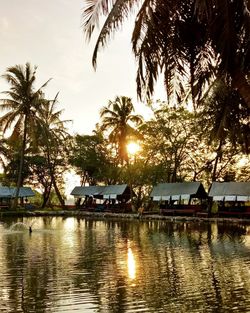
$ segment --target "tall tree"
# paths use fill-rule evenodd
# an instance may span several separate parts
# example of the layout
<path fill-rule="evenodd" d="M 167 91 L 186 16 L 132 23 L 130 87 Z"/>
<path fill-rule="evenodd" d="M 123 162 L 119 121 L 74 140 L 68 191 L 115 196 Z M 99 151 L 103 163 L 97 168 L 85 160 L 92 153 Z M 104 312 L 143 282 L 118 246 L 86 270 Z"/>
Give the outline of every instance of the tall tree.
<path fill-rule="evenodd" d="M 118 155 L 122 163 L 128 160 L 128 155 L 126 146 L 129 138 L 139 137 L 139 132 L 132 126 L 139 126 L 142 122 L 142 117 L 139 115 L 133 114 L 134 108 L 131 98 L 120 96 L 121 97 L 116 97 L 114 101 L 110 101 L 107 107 L 102 108 L 100 115 L 102 119 L 101 124 L 101 130 L 106 130 L 110 131 L 109 136 L 111 142 L 117 144 L 118 150 Z"/>
<path fill-rule="evenodd" d="M 101 132 L 97 131 L 94 135 L 77 135 L 74 139 L 74 143 L 71 151 L 70 164 L 75 168 L 77 173 L 81 178 L 81 184 L 84 185 L 87 183 L 90 185 L 96 185 L 97 183 L 112 184 L 117 183 L 119 176 L 119 168 L 114 158 L 110 152 L 108 140 L 104 138 Z"/>
<path fill-rule="evenodd" d="M 111 36 L 124 22 L 132 13 L 137 12 L 135 19 L 135 25 L 132 37 L 133 50 L 138 62 L 137 83 L 137 90 L 140 97 L 145 93 L 149 96 L 153 93 L 155 83 L 161 72 L 163 74 L 167 91 L 171 95 L 175 90 L 179 97 L 183 82 L 188 82 L 191 87 L 192 98 L 201 96 L 204 85 L 216 76 L 224 76 L 231 80 L 233 85 L 250 108 L 250 85 L 248 80 L 250 69 L 250 3 L 246 0 L 212 0 L 208 1 L 200 0 L 178 0 L 174 1 L 166 0 L 144 0 L 139 6 L 137 1 L 118 0 L 114 1 L 103 0 L 99 1 L 91 0 L 86 3 L 83 15 L 83 21 L 84 29 L 88 39 L 90 39 L 94 31 L 99 24 L 101 17 L 106 16 L 105 20 L 96 43 L 93 55 L 93 63 L 96 67 L 97 54 L 100 48 L 106 45 Z"/>
<path fill-rule="evenodd" d="M 181 107 L 177 108 L 168 108 L 164 102 L 160 104 L 160 108 L 154 110 L 154 117 L 144 125 L 142 129 L 145 140 L 143 146 L 143 150 L 147 151 L 149 161 L 154 167 L 154 172 L 153 183 L 164 182 L 175 182 L 184 180 L 189 173 L 187 168 L 190 161 L 190 156 L 194 147 L 197 147 L 198 138 L 194 130 L 195 123 L 194 118 L 194 114 Z"/>
<path fill-rule="evenodd" d="M 66 128 L 66 123 L 70 122 L 70 120 L 61 120 L 61 115 L 63 111 L 56 109 L 58 94 L 53 100 L 49 100 L 43 99 L 40 110 L 37 115 L 38 124 L 37 131 L 37 135 L 34 140 L 39 140 L 40 151 L 42 150 L 47 160 L 47 164 L 51 179 L 51 183 L 50 187 L 53 185 L 58 199 L 62 206 L 64 206 L 64 200 L 58 187 L 57 178 L 62 175 L 63 170 L 67 163 L 66 158 L 67 160 L 68 150 L 67 143 L 69 143 L 69 134 Z M 44 204 L 45 205 L 50 193 L 50 189 L 49 187 L 47 194 L 47 199 L 45 199 Z"/>
<path fill-rule="evenodd" d="M 51 194 L 52 182 L 50 172 L 48 165 L 47 158 L 41 155 L 37 154 L 33 155 L 28 158 L 28 165 L 30 170 L 30 174 L 28 178 L 31 185 L 35 188 L 39 188 L 42 192 L 42 202 L 41 207 L 44 208 L 47 204 Z"/>
<path fill-rule="evenodd" d="M 40 108 L 41 102 L 42 88 L 45 87 L 48 81 L 39 88 L 36 91 L 34 85 L 36 78 L 36 67 L 33 68 L 28 62 L 25 66 L 19 65 L 9 67 L 3 77 L 10 85 L 10 90 L 2 92 L 8 97 L 0 100 L 0 110 L 7 110 L 9 111 L 0 118 L 0 125 L 2 128 L 4 134 L 9 128 L 13 129 L 12 133 L 12 137 L 22 136 L 22 144 L 20 148 L 20 161 L 18 173 L 17 184 L 14 206 L 18 205 L 17 204 L 19 191 L 22 183 L 22 173 L 27 140 L 27 136 L 30 136 L 36 125 L 36 120 L 37 112 Z"/>
<path fill-rule="evenodd" d="M 227 150 L 230 150 L 232 154 L 238 154 L 241 149 L 243 153 L 249 153 L 250 137 L 250 109 L 239 95 L 230 86 L 220 79 L 221 80 L 216 80 L 204 99 L 202 108 L 199 113 L 199 125 L 202 125 L 202 132 L 206 134 L 204 139 L 207 141 L 206 145 L 209 146 L 212 144 L 216 146 L 215 150 L 216 156 L 213 162 L 212 181 L 215 181 L 218 177 L 218 173 L 217 169 L 219 161 L 221 160 L 224 152 L 228 154 Z"/>
<path fill-rule="evenodd" d="M 6 145 L 6 139 L 2 138 L 0 140 L 0 166 L 2 166 L 4 170 L 5 168 L 6 159 L 8 158 L 8 149 Z"/>

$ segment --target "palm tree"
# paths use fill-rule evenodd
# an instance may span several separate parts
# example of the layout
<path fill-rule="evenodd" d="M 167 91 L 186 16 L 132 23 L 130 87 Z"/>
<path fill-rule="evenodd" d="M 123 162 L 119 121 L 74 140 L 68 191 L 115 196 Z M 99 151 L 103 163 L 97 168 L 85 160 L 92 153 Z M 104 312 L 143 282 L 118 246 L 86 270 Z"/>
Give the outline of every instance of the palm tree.
<path fill-rule="evenodd" d="M 201 96 L 204 85 L 216 77 L 223 76 L 232 81 L 232 84 L 250 108 L 250 85 L 248 80 L 250 69 L 250 43 L 249 39 L 250 33 L 250 6 L 249 1 L 243 0 L 192 0 L 188 1 L 184 0 L 144 0 L 140 6 L 137 1 L 131 0 L 102 1 L 91 0 L 87 3 L 83 13 L 83 26 L 88 39 L 90 39 L 100 19 L 103 15 L 107 17 L 99 34 L 93 54 L 93 65 L 96 66 L 97 54 L 100 48 L 106 45 L 113 32 L 119 29 L 132 12 L 137 12 L 132 39 L 133 50 L 138 62 L 137 81 L 137 93 L 142 98 L 144 91 L 148 97 L 153 93 L 155 83 L 161 73 L 163 73 L 167 92 L 169 96 L 175 92 L 177 98 L 181 96 L 185 82 L 190 86 L 193 101 Z"/>
<path fill-rule="evenodd" d="M 0 166 L 2 166 L 5 172 L 6 166 L 6 164 L 5 163 L 9 156 L 8 154 L 9 150 L 7 146 L 6 145 L 6 139 L 2 138 L 0 140 Z"/>
<path fill-rule="evenodd" d="M 66 130 L 65 124 L 71 121 L 69 120 L 61 120 L 61 115 L 63 112 L 63 110 L 56 110 L 56 106 L 58 97 L 58 93 L 53 100 L 48 100 L 44 99 L 42 103 L 41 108 L 38 112 L 37 118 L 38 120 L 37 135 L 36 140 L 38 139 L 40 144 L 40 148 L 42 149 L 46 156 L 49 171 L 51 178 L 51 185 L 48 193 L 44 201 L 43 206 L 45 206 L 47 201 L 49 197 L 50 190 L 53 184 L 58 199 L 62 206 L 64 206 L 64 200 L 57 185 L 56 176 L 56 168 L 61 164 L 65 165 L 65 160 L 62 159 L 63 155 L 66 150 L 66 142 L 69 135 Z"/>
<path fill-rule="evenodd" d="M 114 101 L 109 101 L 108 107 L 103 107 L 100 113 L 102 119 L 101 130 L 111 130 L 109 135 L 110 141 L 117 144 L 118 148 L 118 155 L 122 163 L 124 161 L 128 161 L 128 156 L 126 147 L 128 139 L 134 137 L 138 137 L 139 135 L 138 131 L 129 124 L 132 122 L 137 126 L 142 123 L 142 118 L 140 115 L 132 114 L 134 110 L 131 98 L 120 96 L 121 97 L 116 97 Z"/>
<path fill-rule="evenodd" d="M 37 90 L 34 89 L 34 85 L 36 78 L 36 67 L 33 68 L 28 62 L 25 66 L 19 65 L 9 67 L 3 77 L 10 85 L 10 90 L 2 92 L 8 97 L 0 100 L 0 110 L 5 110 L 9 111 L 0 118 L 0 125 L 2 128 L 4 134 L 7 130 L 12 129 L 12 133 L 11 137 L 15 138 L 22 137 L 22 143 L 20 146 L 20 161 L 18 173 L 16 193 L 14 203 L 15 207 L 17 204 L 19 191 L 22 183 L 22 173 L 27 141 L 27 137 L 31 135 L 36 126 L 36 116 L 41 104 L 42 98 L 42 88 L 45 87 L 48 81 Z"/>
<path fill-rule="evenodd" d="M 212 174 L 212 181 L 217 180 L 217 168 L 219 160 L 223 157 L 223 149 L 227 142 L 230 142 L 232 152 L 241 149 L 243 153 L 249 154 L 250 136 L 250 110 L 243 100 L 239 97 L 238 93 L 231 88 L 224 82 L 220 80 L 217 80 L 205 98 L 203 107 L 200 113 L 202 133 L 208 134 L 208 145 L 214 144 L 217 145 Z M 228 105 L 230 102 L 230 108 Z"/>

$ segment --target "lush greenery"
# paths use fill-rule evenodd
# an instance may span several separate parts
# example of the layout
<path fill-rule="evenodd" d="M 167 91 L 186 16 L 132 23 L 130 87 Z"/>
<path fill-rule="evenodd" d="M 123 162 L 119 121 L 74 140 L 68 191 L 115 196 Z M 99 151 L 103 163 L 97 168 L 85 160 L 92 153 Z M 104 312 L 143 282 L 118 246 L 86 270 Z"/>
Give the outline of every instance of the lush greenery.
<path fill-rule="evenodd" d="M 0 181 L 3 185 L 28 185 L 40 191 L 39 206 L 43 207 L 57 203 L 64 206 L 64 175 L 67 171 L 72 170 L 81 177 L 81 184 L 113 184 L 126 183 L 136 192 L 133 199 L 134 207 L 139 208 L 147 203 L 149 191 L 155 183 L 162 182 L 200 181 L 207 187 L 215 180 L 232 181 L 250 181 L 249 158 L 250 129 L 249 108 L 238 92 L 223 80 L 217 80 L 211 85 L 204 98 L 203 104 L 194 110 L 188 110 L 184 105 L 172 106 L 162 101 L 146 103 L 152 112 L 152 117 L 146 121 L 135 112 L 131 98 L 122 96 L 109 101 L 107 106 L 104 105 L 100 112 L 100 121 L 91 135 L 70 135 L 65 121 L 61 119 L 62 110 L 58 110 L 58 94 L 51 100 L 47 99 L 44 92 L 47 82 L 40 89 L 35 89 L 36 69 L 29 64 L 23 66 L 18 65 L 8 69 L 4 77 L 10 84 L 10 89 L 3 93 L 5 97 L 1 101 L 0 107 L 2 114 L 0 118 L 0 160 L 3 171 Z M 130 142 L 139 144 L 139 150 L 129 151 L 128 146 Z"/>
<path fill-rule="evenodd" d="M 152 109 L 152 118 L 146 121 L 135 112 L 131 97 L 119 96 L 103 105 L 100 115 L 100 121 L 92 135 L 70 135 L 65 121 L 61 117 L 62 110 L 57 109 L 58 95 L 53 99 L 47 99 L 44 90 L 49 81 L 45 82 L 40 88 L 36 88 L 36 68 L 28 64 L 9 67 L 3 76 L 10 88 L 4 92 L 0 104 L 0 165 L 3 170 L 0 181 L 4 185 L 16 185 L 15 206 L 20 187 L 26 184 L 32 186 L 42 193 L 40 204 L 43 208 L 56 198 L 60 205 L 64 206 L 64 174 L 71 169 L 81 176 L 81 184 L 109 184 L 126 183 L 135 190 L 134 204 L 138 208 L 147 202 L 147 196 L 151 187 L 158 182 L 201 181 L 208 187 L 214 180 L 250 180 L 249 164 L 250 128 L 250 40 L 250 12 L 249 1 L 241 0 L 178 0 L 174 1 L 162 0 L 146 0 L 142 2 L 119 0 L 115 1 L 99 0 L 88 0 L 83 10 L 83 28 L 89 40 L 101 21 L 104 22 L 97 40 L 93 56 L 93 63 L 95 67 L 99 48 L 105 46 L 112 34 L 119 29 L 128 17 L 136 18 L 132 38 L 132 46 L 138 66 L 136 82 L 138 95 L 141 100 L 147 99 L 147 105 Z M 166 101 L 150 102 L 156 82 L 161 76 L 164 80 L 167 93 Z M 127 149 L 131 143 L 137 143 L 140 147 L 139 151 Z"/>
<path fill-rule="evenodd" d="M 8 68 L 3 77 L 10 85 L 10 89 L 3 92 L 4 98 L 1 99 L 0 108 L 4 113 L 0 118 L 0 128 L 2 132 L 1 147 L 1 162 L 3 166 L 5 174 L 3 180 L 4 184 L 17 186 L 14 206 L 16 206 L 20 187 L 25 183 L 32 182 L 33 187 L 38 187 L 41 191 L 43 195 L 43 201 L 42 206 L 46 205 L 49 199 L 51 188 L 53 186 L 61 205 L 64 205 L 64 201 L 59 189 L 58 184 L 63 184 L 62 174 L 67 166 L 67 155 L 66 151 L 68 135 L 65 128 L 64 123 L 60 118 L 61 111 L 56 111 L 55 107 L 57 99 L 47 100 L 43 91 L 48 82 L 38 89 L 35 89 L 36 73 L 36 68 L 27 63 L 25 66 L 18 65 Z M 5 136 L 7 131 L 11 132 L 11 136 Z"/>
<path fill-rule="evenodd" d="M 86 2 L 83 12 L 83 27 L 88 41 L 96 30 L 102 24 L 93 54 L 93 66 L 97 67 L 97 58 L 99 50 L 107 45 L 114 32 L 119 31 L 128 18 L 136 19 L 131 39 L 133 51 L 137 62 L 137 92 L 140 99 L 150 99 L 154 91 L 157 80 L 163 78 L 167 93 L 166 102 L 153 107 L 153 118 L 145 123 L 139 128 L 142 138 L 141 143 L 142 149 L 140 155 L 135 158 L 133 167 L 138 166 L 138 178 L 136 168 L 133 168 L 133 177 L 139 185 L 139 190 L 159 181 L 172 182 L 186 180 L 202 180 L 207 186 L 214 180 L 249 180 L 249 173 L 245 164 L 249 164 L 250 124 L 250 40 L 250 8 L 249 1 L 241 0 L 192 0 L 188 1 L 182 0 L 171 1 L 165 0 L 146 0 L 141 2 L 121 0 L 111 2 L 106 0 L 91 0 Z M 187 111 L 187 105 L 192 107 L 192 112 Z"/>

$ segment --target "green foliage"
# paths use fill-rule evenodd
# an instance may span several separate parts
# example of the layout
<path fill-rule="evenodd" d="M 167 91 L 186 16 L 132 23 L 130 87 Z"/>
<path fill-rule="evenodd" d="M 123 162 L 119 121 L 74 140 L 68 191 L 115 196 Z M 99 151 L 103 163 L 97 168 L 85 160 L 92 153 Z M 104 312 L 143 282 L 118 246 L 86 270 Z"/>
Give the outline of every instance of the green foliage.
<path fill-rule="evenodd" d="M 18 175 L 20 160 L 20 156 L 16 154 L 16 158 L 11 160 L 8 164 L 5 169 L 5 182 L 9 185 L 15 186 L 16 184 L 16 178 Z M 28 178 L 31 173 L 30 173 L 27 159 L 25 157 L 22 172 L 22 179 L 21 184 L 23 185 L 25 180 Z"/>
<path fill-rule="evenodd" d="M 36 67 L 34 68 L 28 63 L 24 66 L 18 65 L 8 68 L 6 72 L 3 76 L 10 86 L 9 90 L 2 93 L 6 95 L 6 98 L 0 100 L 0 110 L 8 112 L 0 117 L 0 126 L 4 134 L 8 129 L 12 129 L 12 134 L 9 140 L 17 142 L 21 138 L 19 149 L 20 160 L 19 165 L 16 182 L 17 189 L 15 199 L 13 206 L 17 206 L 19 188 L 23 185 L 24 177 L 24 162 L 27 146 L 27 141 L 32 137 L 32 133 L 37 125 L 37 112 L 39 111 L 42 99 L 42 89 L 47 83 L 44 84 L 40 89 L 36 90 L 34 89 L 34 85 L 36 78 Z"/>
<path fill-rule="evenodd" d="M 236 91 L 233 90 L 229 84 L 221 80 L 217 80 L 211 87 L 209 91 L 204 98 L 199 113 L 198 120 L 202 126 L 203 130 L 207 135 L 208 145 L 212 142 L 219 143 L 221 139 L 225 143 L 228 139 L 234 148 L 238 145 L 244 153 L 249 153 L 250 141 L 250 109 Z"/>
<path fill-rule="evenodd" d="M 148 199 L 148 196 L 152 187 L 154 184 L 154 180 L 156 173 L 156 167 L 151 164 L 147 163 L 145 159 L 139 153 L 135 159 L 122 168 L 120 179 L 120 182 L 128 184 L 132 189 L 134 193 L 133 202 L 134 208 L 138 209 L 142 207 Z"/>
<path fill-rule="evenodd" d="M 149 103 L 154 117 L 142 124 L 142 119 L 139 115 L 133 114 L 133 105 L 130 98 L 124 97 L 118 97 L 101 110 L 101 122 L 92 135 L 77 135 L 73 138 L 67 133 L 66 122 L 60 119 L 62 111 L 56 108 L 57 96 L 52 100 L 47 100 L 41 90 L 35 97 L 37 101 L 27 104 L 15 103 L 7 99 L 3 101 L 1 107 L 10 110 L 0 118 L 1 131 L 0 150 L 0 162 L 4 169 L 4 174 L 0 179 L 5 185 L 15 185 L 20 168 L 22 162 L 21 184 L 28 184 L 41 191 L 41 195 L 37 195 L 36 200 L 41 206 L 64 204 L 64 173 L 72 166 L 80 176 L 82 184 L 108 184 L 126 183 L 134 190 L 133 205 L 136 209 L 151 205 L 148 196 L 153 185 L 162 182 L 194 181 L 199 180 L 208 187 L 213 180 L 241 180 L 246 181 L 250 180 L 248 152 L 249 154 L 250 130 L 249 109 L 237 92 L 233 90 L 230 82 L 221 79 L 215 81 L 208 91 L 202 102 L 193 113 L 181 106 L 175 107 L 169 107 L 166 102 Z M 139 141 L 141 148 L 134 156 L 127 153 L 126 145 L 130 139 Z M 3 133 L 12 127 L 12 131 L 10 138 L 3 138 Z M 243 159 L 248 160 L 244 163 L 240 163 Z"/>
<path fill-rule="evenodd" d="M 42 190 L 40 205 L 43 206 L 43 202 L 42 199 L 48 201 L 51 190 L 52 185 L 51 182 L 51 178 L 47 160 L 44 156 L 38 155 L 34 155 L 29 157 L 29 166 L 31 174 L 29 177 L 29 184 L 36 188 Z"/>
<path fill-rule="evenodd" d="M 75 138 L 69 163 L 76 168 L 76 173 L 80 175 L 82 184 L 87 184 L 93 185 L 99 183 L 113 184 L 117 182 L 119 174 L 119 169 L 112 155 L 108 146 L 108 142 L 104 139 L 100 132 L 93 135 L 77 135 Z"/>
<path fill-rule="evenodd" d="M 48 100 L 44 99 L 42 103 L 41 109 L 38 113 L 39 122 L 36 134 L 34 137 L 34 144 L 39 141 L 39 150 L 38 150 L 46 163 L 46 171 L 50 178 L 43 181 L 39 180 L 44 189 L 43 193 L 44 201 L 42 206 L 45 206 L 50 197 L 50 193 L 53 187 L 58 199 L 62 206 L 64 205 L 64 199 L 62 194 L 61 194 L 64 187 L 63 173 L 68 169 L 68 157 L 71 145 L 71 138 L 67 131 L 65 124 L 71 121 L 66 120 L 61 120 L 60 118 L 62 110 L 56 110 L 57 99 L 57 95 L 53 100 Z"/>
<path fill-rule="evenodd" d="M 67 160 L 69 137 L 65 127 L 66 121 L 62 121 L 60 117 L 62 110 L 56 111 L 57 96 L 52 100 L 47 100 L 42 90 L 47 85 L 47 81 L 40 89 L 35 90 L 34 85 L 36 78 L 36 67 L 32 68 L 28 62 L 24 67 L 20 65 L 8 68 L 4 77 L 10 85 L 10 90 L 3 93 L 8 97 L 1 100 L 0 109 L 9 111 L 0 117 L 0 124 L 3 134 L 9 129 L 13 130 L 11 136 L 3 143 L 8 146 L 7 150 L 3 150 L 1 157 L 3 163 L 2 155 L 4 156 L 6 177 L 10 182 L 17 183 L 17 190 L 28 178 L 32 185 L 43 189 L 43 206 L 48 201 L 52 185 L 62 206 L 64 201 L 59 188 L 63 190 L 63 174 L 67 167 Z M 19 168 L 16 166 L 19 159 Z"/>
<path fill-rule="evenodd" d="M 109 101 L 108 107 L 103 107 L 100 113 L 101 120 L 102 118 L 100 129 L 102 131 L 108 131 L 109 135 L 109 139 L 111 143 L 115 144 L 117 148 L 117 155 L 122 163 L 128 160 L 127 144 L 130 139 L 140 138 L 140 133 L 134 128 L 141 124 L 143 120 L 141 116 L 133 114 L 134 108 L 131 98 L 122 96 L 120 97 L 116 97 L 114 101 Z"/>
<path fill-rule="evenodd" d="M 195 130 L 194 115 L 188 111 L 181 107 L 177 108 L 171 108 L 165 107 L 165 103 L 160 103 L 160 109 L 154 110 L 154 118 L 145 124 L 142 128 L 144 139 L 143 150 L 147 153 L 146 157 L 149 163 L 154 165 L 155 176 L 154 181 L 157 182 L 163 181 L 168 182 L 172 182 L 181 181 L 185 179 L 187 175 L 187 165 L 190 161 L 190 154 L 194 147 L 198 141 Z"/>

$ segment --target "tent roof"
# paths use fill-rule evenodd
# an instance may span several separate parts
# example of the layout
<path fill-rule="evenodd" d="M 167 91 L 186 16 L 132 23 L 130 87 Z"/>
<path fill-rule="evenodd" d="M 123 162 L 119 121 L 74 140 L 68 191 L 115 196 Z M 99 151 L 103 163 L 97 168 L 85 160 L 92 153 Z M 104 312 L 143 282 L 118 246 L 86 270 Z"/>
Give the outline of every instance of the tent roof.
<path fill-rule="evenodd" d="M 72 190 L 71 195 L 78 197 L 94 195 L 99 195 L 101 191 L 104 186 L 77 186 Z"/>
<path fill-rule="evenodd" d="M 203 186 L 200 182 L 185 182 L 181 183 L 159 183 L 158 185 L 154 186 L 152 191 L 150 195 L 151 197 L 158 196 L 163 196 L 184 195 L 188 195 L 193 196 L 206 197 L 206 192 Z"/>
<path fill-rule="evenodd" d="M 77 186 L 72 190 L 71 195 L 75 196 L 76 197 L 90 196 L 91 195 L 95 196 L 99 195 L 99 196 L 115 194 L 116 195 L 122 195 L 125 191 L 127 187 L 126 183 L 121 185 L 117 185 L 99 186 Z"/>
<path fill-rule="evenodd" d="M 15 196 L 16 191 L 16 187 L 11 187 L 1 186 L 0 189 L 0 198 L 14 198 Z M 18 196 L 22 198 L 23 197 L 31 197 L 36 195 L 30 187 L 20 187 L 19 194 Z"/>
<path fill-rule="evenodd" d="M 35 196 L 35 194 L 33 190 L 29 187 L 21 187 L 19 191 L 19 197 L 30 197 Z M 12 197 L 15 197 L 16 190 L 16 186 L 15 188 L 11 188 L 12 190 Z"/>
<path fill-rule="evenodd" d="M 0 198 L 10 198 L 12 194 L 10 187 L 0 186 Z"/>
<path fill-rule="evenodd" d="M 103 190 L 101 191 L 100 195 L 109 195 L 113 194 L 118 195 L 122 195 L 125 191 L 127 187 L 126 183 L 121 185 L 112 185 L 104 186 Z"/>
<path fill-rule="evenodd" d="M 213 182 L 210 189 L 209 194 L 210 197 L 217 196 L 225 196 L 229 195 L 242 196 L 250 196 L 250 182 Z"/>

